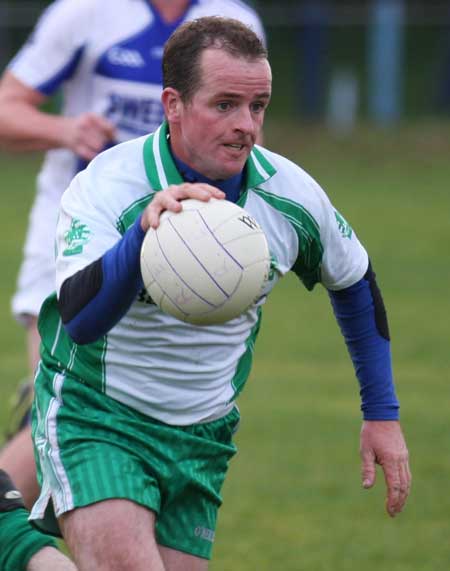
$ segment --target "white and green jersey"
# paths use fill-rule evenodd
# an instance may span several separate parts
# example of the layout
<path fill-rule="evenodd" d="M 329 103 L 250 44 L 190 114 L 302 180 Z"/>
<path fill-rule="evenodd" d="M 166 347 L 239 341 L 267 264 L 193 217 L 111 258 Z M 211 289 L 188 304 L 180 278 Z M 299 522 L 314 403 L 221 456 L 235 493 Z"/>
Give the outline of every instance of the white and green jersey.
<path fill-rule="evenodd" d="M 88 111 L 104 117 L 115 126 L 115 142 L 122 142 L 153 132 L 164 119 L 164 110 L 161 102 L 162 82 L 162 57 L 164 45 L 174 30 L 182 23 L 206 16 L 233 17 L 252 28 L 264 42 L 265 36 L 260 18 L 252 8 L 240 0 L 188 0 L 182 15 L 176 22 L 167 23 L 149 0 L 54 0 L 44 11 L 29 39 L 7 68 L 24 85 L 47 96 L 61 91 L 61 114 L 72 118 Z M 37 195 L 32 210 L 17 290 L 12 303 L 14 314 L 19 318 L 24 315 L 37 315 L 43 301 L 54 289 L 54 269 L 53 244 L 58 206 L 63 192 L 77 172 L 85 168 L 86 162 L 69 149 L 57 148 L 48 151 L 37 180 Z"/>
<path fill-rule="evenodd" d="M 109 333 L 93 344 L 81 346 L 73 343 L 62 327 L 55 296 L 48 298 L 40 314 L 40 330 L 43 340 L 43 363 L 51 370 L 72 376 L 117 400 L 149 416 L 169 424 L 186 425 L 220 416 L 227 411 L 249 376 L 255 340 L 259 327 L 261 306 L 279 278 L 292 269 L 309 290 L 320 281 L 326 288 L 337 290 L 350 286 L 362 278 L 368 266 L 368 257 L 353 231 L 332 205 L 324 192 L 314 180 L 294 163 L 262 147 L 255 146 L 246 164 L 245 190 L 238 201 L 259 223 L 266 234 L 272 258 L 272 270 L 262 299 L 242 315 L 224 324 L 212 326 L 196 326 L 182 322 L 162 312 L 143 294 L 138 295 L 127 313 Z M 65 280 L 100 257 L 117 242 L 159 190 L 182 182 L 169 150 L 167 140 L 167 127 L 164 123 L 154 134 L 121 144 L 99 155 L 86 170 L 77 175 L 63 196 L 57 232 L 57 292 Z"/>

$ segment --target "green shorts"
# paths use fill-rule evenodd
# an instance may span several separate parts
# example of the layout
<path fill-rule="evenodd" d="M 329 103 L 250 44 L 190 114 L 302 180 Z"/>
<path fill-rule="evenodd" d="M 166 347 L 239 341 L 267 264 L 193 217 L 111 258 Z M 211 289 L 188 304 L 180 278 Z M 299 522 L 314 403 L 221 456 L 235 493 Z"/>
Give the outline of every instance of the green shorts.
<path fill-rule="evenodd" d="M 232 438 L 239 422 L 239 413 L 236 407 L 228 415 L 208 423 L 181 427 L 168 425 L 148 417 L 118 402 L 73 378 L 47 370 L 42 365 L 36 378 L 35 403 L 33 410 L 33 435 L 41 494 L 33 509 L 31 516 L 33 523 L 45 531 L 55 534 L 59 533 L 55 517 L 75 508 L 112 498 L 125 498 L 147 507 L 157 514 L 156 537 L 159 544 L 209 560 L 213 543 L 218 509 L 222 502 L 220 492 L 227 470 L 229 461 L 236 451 Z"/>

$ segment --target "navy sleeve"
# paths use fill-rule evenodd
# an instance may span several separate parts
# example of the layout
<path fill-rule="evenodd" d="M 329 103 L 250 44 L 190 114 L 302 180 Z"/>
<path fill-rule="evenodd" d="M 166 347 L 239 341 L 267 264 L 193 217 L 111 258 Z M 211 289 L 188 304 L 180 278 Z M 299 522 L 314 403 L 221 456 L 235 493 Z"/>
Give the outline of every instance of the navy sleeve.
<path fill-rule="evenodd" d="M 370 265 L 363 279 L 348 288 L 338 291 L 328 291 L 334 312 L 346 342 L 360 386 L 361 408 L 365 420 L 397 420 L 399 416 L 399 403 L 395 393 L 392 370 L 390 343 L 386 314 L 381 294 L 375 280 L 375 276 Z"/>
<path fill-rule="evenodd" d="M 79 344 L 84 344 L 94 342 L 109 331 L 125 314 L 143 286 L 140 268 L 140 250 L 145 234 L 141 227 L 140 216 L 133 226 L 129 228 L 115 246 L 110 249 L 98 260 L 66 280 L 61 287 L 58 303 L 64 327 L 74 341 Z"/>

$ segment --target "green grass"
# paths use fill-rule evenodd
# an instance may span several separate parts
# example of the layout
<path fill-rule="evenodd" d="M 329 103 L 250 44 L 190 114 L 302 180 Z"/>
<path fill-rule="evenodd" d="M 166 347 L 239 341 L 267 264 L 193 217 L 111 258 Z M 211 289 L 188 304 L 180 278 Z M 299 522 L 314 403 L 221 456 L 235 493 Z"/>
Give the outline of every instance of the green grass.
<path fill-rule="evenodd" d="M 387 305 L 393 342 L 394 370 L 402 408 L 402 421 L 409 445 L 414 479 L 410 500 L 403 514 L 392 521 L 384 513 L 384 486 L 381 472 L 375 489 L 364 492 L 360 486 L 358 447 L 360 419 L 357 383 L 325 292 L 320 288 L 309 294 L 293 276 L 283 279 L 265 307 L 262 331 L 257 342 L 254 371 L 239 402 L 243 421 L 236 437 L 239 451 L 230 468 L 230 476 L 224 488 L 224 506 L 219 519 L 212 571 L 347 571 L 353 569 L 403 571 L 444 571 L 450 562 L 450 500 L 447 491 L 450 474 L 449 435 L 450 357 L 448 323 L 450 312 L 449 294 L 450 192 L 450 124 L 423 123 L 402 126 L 396 132 L 377 130 L 363 125 L 351 139 L 338 139 L 319 129 L 297 125 L 269 123 L 266 134 L 267 145 L 298 161 L 322 184 L 369 250 Z M 9 315 L 9 297 L 13 292 L 37 160 L 1 156 L 3 199 L 2 257 L 3 263 L 0 296 L 2 320 L 0 325 L 2 394 L 0 416 L 2 420 L 15 382 L 26 373 L 22 332 Z"/>
<path fill-rule="evenodd" d="M 0 368 L 0 377 L 2 385 L 0 404 L 0 419 L 4 419 L 8 409 L 8 396 L 13 393 L 16 382 L 27 374 L 27 359 L 24 348 L 24 336 L 22 328 L 15 322 L 10 313 L 10 300 L 15 288 L 17 272 L 19 267 L 29 212 L 34 194 L 34 177 L 41 158 L 37 156 L 19 156 L 0 154 L 0 163 L 2 198 L 1 254 L 2 264 L 0 280 L 0 345 L 1 349 Z"/>

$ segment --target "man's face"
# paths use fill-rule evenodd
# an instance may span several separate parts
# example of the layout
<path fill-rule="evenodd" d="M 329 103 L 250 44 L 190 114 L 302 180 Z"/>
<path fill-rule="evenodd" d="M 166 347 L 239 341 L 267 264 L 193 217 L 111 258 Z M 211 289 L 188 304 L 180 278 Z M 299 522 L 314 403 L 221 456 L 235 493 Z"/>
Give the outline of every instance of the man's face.
<path fill-rule="evenodd" d="M 252 61 L 234 57 L 223 50 L 210 48 L 205 50 L 201 57 L 201 85 L 188 103 L 178 102 L 179 113 L 174 123 L 169 119 L 171 130 L 171 142 L 173 150 L 180 159 L 202 174 L 214 180 L 226 179 L 241 172 L 263 125 L 264 115 L 271 93 L 271 68 L 266 58 Z"/>

